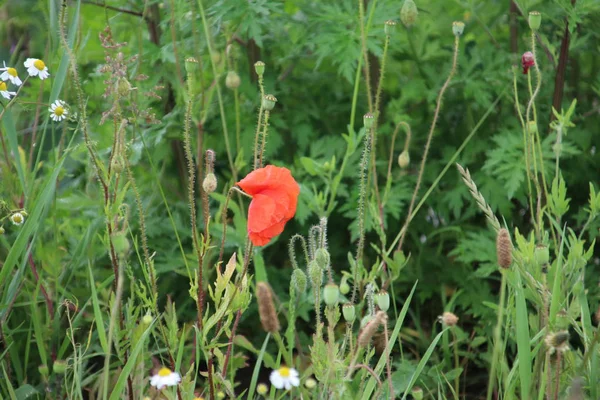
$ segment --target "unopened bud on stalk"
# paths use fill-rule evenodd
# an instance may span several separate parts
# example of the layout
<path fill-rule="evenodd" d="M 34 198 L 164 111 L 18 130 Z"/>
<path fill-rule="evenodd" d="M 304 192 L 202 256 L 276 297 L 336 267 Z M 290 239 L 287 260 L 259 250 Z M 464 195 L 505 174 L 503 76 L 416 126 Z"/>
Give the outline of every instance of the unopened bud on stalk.
<path fill-rule="evenodd" d="M 327 306 L 332 307 L 336 306 L 338 304 L 339 292 L 339 287 L 334 283 L 329 283 L 324 287 L 323 294 L 324 301 Z"/>
<path fill-rule="evenodd" d="M 534 258 L 536 262 L 539 266 L 543 266 L 548 264 L 550 260 L 549 251 L 548 247 L 544 245 L 537 245 L 534 251 Z"/>
<path fill-rule="evenodd" d="M 43 364 L 38 366 L 38 371 L 42 377 L 47 377 L 49 374 L 49 369 L 47 365 L 45 364 Z"/>
<path fill-rule="evenodd" d="M 55 360 L 53 364 L 53 372 L 57 374 L 62 375 L 66 372 L 67 366 L 67 362 L 64 360 Z"/>
<path fill-rule="evenodd" d="M 529 16 L 528 20 L 530 28 L 533 31 L 537 31 L 539 28 L 541 24 L 541 13 L 537 11 L 531 11 L 530 13 L 529 11 Z"/>
<path fill-rule="evenodd" d="M 227 74 L 225 82 L 226 87 L 230 89 L 235 89 L 239 87 L 241 83 L 241 80 L 237 72 L 233 71 L 229 71 Z"/>
<path fill-rule="evenodd" d="M 142 324 L 146 326 L 150 325 L 153 319 L 151 314 L 147 313 L 142 318 Z"/>
<path fill-rule="evenodd" d="M 507 229 L 501 228 L 498 233 L 496 243 L 497 257 L 499 266 L 504 269 L 508 269 L 512 262 L 512 245 L 509 233 Z"/>
<path fill-rule="evenodd" d="M 384 24 L 384 32 L 386 36 L 392 36 L 395 31 L 396 26 L 396 22 L 392 20 L 387 20 Z"/>
<path fill-rule="evenodd" d="M 262 105 L 264 109 L 270 111 L 274 108 L 277 101 L 276 97 L 270 94 L 268 94 L 264 96 L 262 101 Z"/>
<path fill-rule="evenodd" d="M 320 248 L 316 251 L 315 255 L 315 259 L 316 261 L 322 269 L 324 269 L 328 267 L 330 260 L 330 255 L 328 251 L 324 248 Z"/>
<path fill-rule="evenodd" d="M 129 252 L 130 248 L 130 243 L 127 237 L 125 232 L 114 232 L 112 235 L 112 241 L 113 247 L 115 251 L 118 255 L 122 257 L 126 256 Z"/>
<path fill-rule="evenodd" d="M 413 396 L 414 400 L 422 400 L 423 398 L 423 392 L 422 388 L 418 387 L 413 387 L 413 389 L 411 391 L 411 395 Z"/>
<path fill-rule="evenodd" d="M 257 61 L 254 65 L 256 74 L 259 76 L 263 76 L 265 69 L 265 63 L 261 61 Z"/>
<path fill-rule="evenodd" d="M 208 173 L 204 179 L 202 185 L 204 191 L 209 194 L 214 192 L 216 190 L 217 186 L 217 181 L 216 176 L 212 173 Z"/>
<path fill-rule="evenodd" d="M 355 307 L 353 304 L 347 303 L 349 304 L 345 304 L 342 308 L 342 312 L 345 320 L 350 323 L 354 321 L 356 317 Z"/>
<path fill-rule="evenodd" d="M 402 22 L 407 28 L 411 26 L 416 22 L 418 15 L 418 10 L 416 5 L 413 0 L 405 0 L 400 13 L 400 18 Z"/>
<path fill-rule="evenodd" d="M 307 279 L 306 275 L 303 270 L 297 268 L 293 270 L 292 277 L 292 283 L 297 291 L 297 292 L 301 294 L 302 292 L 303 294 L 306 289 L 307 283 Z"/>
<path fill-rule="evenodd" d="M 381 290 L 380 292 L 375 295 L 375 300 L 378 306 L 382 311 L 387 312 L 390 306 L 390 298 L 388 292 L 384 290 Z"/>
<path fill-rule="evenodd" d="M 308 263 L 308 273 L 312 283 L 314 287 L 318 287 L 320 288 L 321 283 L 323 279 L 323 271 L 315 260 L 312 261 Z"/>
<path fill-rule="evenodd" d="M 374 118 L 373 114 L 369 113 L 368 113 L 363 116 L 363 122 L 365 129 L 369 130 L 370 129 L 373 127 L 374 122 Z"/>
<path fill-rule="evenodd" d="M 462 36 L 462 35 L 464 31 L 465 24 L 463 22 L 459 21 L 455 21 L 452 25 L 452 31 L 455 36 Z"/>
<path fill-rule="evenodd" d="M 398 157 L 398 165 L 403 169 L 407 168 L 410 163 L 410 156 L 408 151 L 407 150 L 403 150 Z"/>
<path fill-rule="evenodd" d="M 350 287 L 347 281 L 347 277 L 345 276 L 344 276 L 340 284 L 340 292 L 345 295 L 350 292 Z"/>

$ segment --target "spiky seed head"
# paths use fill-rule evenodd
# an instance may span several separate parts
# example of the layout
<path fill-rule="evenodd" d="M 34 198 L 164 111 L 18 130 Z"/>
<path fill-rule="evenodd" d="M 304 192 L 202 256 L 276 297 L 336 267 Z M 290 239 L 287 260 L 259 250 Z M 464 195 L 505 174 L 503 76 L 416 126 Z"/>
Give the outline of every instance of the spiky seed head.
<path fill-rule="evenodd" d="M 227 88 L 231 89 L 235 89 L 239 87 L 241 83 L 241 80 L 239 75 L 234 71 L 229 71 L 226 76 L 225 84 Z"/>
<path fill-rule="evenodd" d="M 359 334 L 358 341 L 359 346 L 366 347 L 370 342 L 373 336 L 377 331 L 380 325 L 385 322 L 387 318 L 387 314 L 382 311 L 378 311 L 375 315 L 372 320 L 368 322 Z"/>
<path fill-rule="evenodd" d="M 463 22 L 459 21 L 455 21 L 452 25 L 452 31 L 454 35 L 458 37 L 463 35 L 465 25 Z"/>
<path fill-rule="evenodd" d="M 356 317 L 355 307 L 353 304 L 347 303 L 349 304 L 345 304 L 342 308 L 342 313 L 344 317 L 345 320 L 350 323 L 354 321 Z"/>
<path fill-rule="evenodd" d="M 410 163 L 410 156 L 408 150 L 403 150 L 398 157 L 398 165 L 403 169 L 407 168 Z"/>
<path fill-rule="evenodd" d="M 339 288 L 337 284 L 333 283 L 329 283 L 324 287 L 323 291 L 323 295 L 324 301 L 327 306 L 332 307 L 336 306 L 338 304 L 339 294 Z"/>
<path fill-rule="evenodd" d="M 387 20 L 384 24 L 384 32 L 386 36 L 392 36 L 395 31 L 397 25 L 395 21 L 391 20 Z"/>
<path fill-rule="evenodd" d="M 265 331 L 271 333 L 277 332 L 281 329 L 273 301 L 271 287 L 265 282 L 258 282 L 256 286 L 259 314 L 262 326 Z"/>
<path fill-rule="evenodd" d="M 442 323 L 445 327 L 451 327 L 456 325 L 459 319 L 456 315 L 450 312 L 444 312 L 440 318 L 440 319 Z"/>
<path fill-rule="evenodd" d="M 374 118 L 373 114 L 369 113 L 368 113 L 363 116 L 363 122 L 365 129 L 369 130 L 370 129 L 373 127 L 374 122 Z"/>
<path fill-rule="evenodd" d="M 558 352 L 564 352 L 569 350 L 568 342 L 569 340 L 569 335 L 568 331 L 564 330 L 548 334 L 545 339 L 545 343 L 549 350 L 551 354 Z"/>
<path fill-rule="evenodd" d="M 497 235 L 496 246 L 498 262 L 499 266 L 504 269 L 508 269 L 512 262 L 512 245 L 509 233 L 507 229 L 503 228 L 499 230 Z"/>
<path fill-rule="evenodd" d="M 382 311 L 387 312 L 390 306 L 390 298 L 388 292 L 384 290 L 381 290 L 380 292 L 375 295 L 375 301 L 378 306 Z"/>
<path fill-rule="evenodd" d="M 189 74 L 195 73 L 198 69 L 199 65 L 197 60 L 193 57 L 190 57 L 186 58 L 185 63 L 186 72 Z"/>
<path fill-rule="evenodd" d="M 262 105 L 264 109 L 269 111 L 273 110 L 277 101 L 277 99 L 274 95 L 270 94 L 268 94 L 264 96 L 262 101 Z"/>
<path fill-rule="evenodd" d="M 209 194 L 213 193 L 216 190 L 217 186 L 217 181 L 216 177 L 214 173 L 208 173 L 204 179 L 202 185 L 204 191 Z"/>
<path fill-rule="evenodd" d="M 542 16 L 541 18 L 541 13 L 537 11 L 531 11 L 530 13 L 529 11 L 529 16 L 528 20 L 530 28 L 532 31 L 536 31 L 540 28 L 541 22 Z"/>
<path fill-rule="evenodd" d="M 256 74 L 259 76 L 263 76 L 265 69 L 265 63 L 261 61 L 257 61 L 254 65 Z"/>
<path fill-rule="evenodd" d="M 405 0 L 402 6 L 400 14 L 400 18 L 403 24 L 408 28 L 412 26 L 416 22 L 418 15 L 418 10 L 416 5 L 413 0 Z"/>

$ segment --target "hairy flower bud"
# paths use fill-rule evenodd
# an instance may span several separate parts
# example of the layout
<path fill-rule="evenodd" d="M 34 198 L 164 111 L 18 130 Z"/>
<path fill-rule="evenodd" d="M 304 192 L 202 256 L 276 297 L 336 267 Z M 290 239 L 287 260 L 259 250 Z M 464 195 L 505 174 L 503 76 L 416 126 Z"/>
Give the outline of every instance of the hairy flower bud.
<path fill-rule="evenodd" d="M 323 270 L 322 270 L 317 262 L 313 260 L 313 261 L 309 262 L 308 267 L 308 273 L 311 280 L 312 285 L 315 287 L 320 287 L 321 283 L 323 279 Z"/>
<path fill-rule="evenodd" d="M 505 269 L 509 268 L 512 262 L 512 245 L 509 233 L 507 229 L 503 228 L 497 233 L 496 246 L 498 263 L 500 267 Z"/>
<path fill-rule="evenodd" d="M 328 251 L 324 248 L 320 248 L 316 251 L 315 256 L 315 260 L 323 270 L 329 266 L 330 259 L 330 255 Z"/>
<path fill-rule="evenodd" d="M 118 255 L 122 257 L 126 256 L 129 252 L 131 246 L 129 241 L 126 235 L 126 232 L 115 232 L 111 235 L 113 247 L 115 251 Z"/>
<path fill-rule="evenodd" d="M 339 292 L 339 287 L 334 283 L 329 283 L 324 287 L 323 292 L 323 297 L 326 305 L 332 307 L 337 305 L 338 304 Z"/>
<path fill-rule="evenodd" d="M 402 6 L 400 14 L 400 18 L 402 22 L 407 28 L 411 26 L 416 22 L 418 15 L 418 10 L 416 5 L 413 0 L 405 0 Z"/>
<path fill-rule="evenodd" d="M 266 110 L 270 111 L 274 109 L 277 99 L 276 97 L 270 94 L 268 94 L 263 97 L 262 103 L 262 107 Z"/>
<path fill-rule="evenodd" d="M 528 20 L 529 24 L 531 30 L 536 31 L 538 30 L 541 24 L 541 13 L 537 11 L 533 11 L 529 12 Z"/>
<path fill-rule="evenodd" d="M 390 298 L 388 292 L 384 290 L 381 290 L 380 292 L 375 295 L 375 300 L 378 306 L 382 311 L 387 312 L 390 306 Z"/>
<path fill-rule="evenodd" d="M 550 260 L 549 251 L 548 246 L 542 245 L 537 245 L 534 251 L 534 258 L 536 262 L 539 266 L 544 266 L 548 264 Z"/>
<path fill-rule="evenodd" d="M 256 74 L 259 76 L 263 76 L 265 69 L 265 63 L 261 61 L 257 61 L 254 65 Z"/>
<path fill-rule="evenodd" d="M 307 283 L 307 279 L 306 275 L 303 270 L 299 269 L 300 268 L 295 268 L 292 274 L 292 278 L 291 279 L 294 286 L 298 293 L 303 293 L 306 289 Z"/>
<path fill-rule="evenodd" d="M 258 282 L 256 286 L 256 292 L 261 323 L 265 331 L 271 333 L 277 332 L 280 330 L 280 326 L 275 307 L 273 301 L 271 287 L 265 282 Z"/>
<path fill-rule="evenodd" d="M 235 89 L 239 87 L 241 83 L 241 80 L 237 72 L 233 71 L 229 71 L 226 76 L 225 84 L 227 88 L 231 89 Z"/>
<path fill-rule="evenodd" d="M 410 157 L 408 151 L 409 150 L 403 150 L 398 157 L 398 165 L 401 167 L 399 168 L 405 169 L 410 163 Z"/>
<path fill-rule="evenodd" d="M 347 277 L 345 276 L 344 276 L 341 281 L 340 286 L 340 292 L 345 295 L 350 292 L 350 287 L 347 281 Z"/>
<path fill-rule="evenodd" d="M 354 321 L 356 317 L 355 307 L 353 304 L 347 303 L 349 304 L 345 304 L 342 308 L 342 313 L 344 317 L 345 320 L 350 323 Z"/>
<path fill-rule="evenodd" d="M 217 186 L 217 181 L 216 177 L 214 173 L 211 173 L 207 174 L 203 181 L 202 186 L 204 191 L 209 194 L 214 192 L 216 190 Z"/>

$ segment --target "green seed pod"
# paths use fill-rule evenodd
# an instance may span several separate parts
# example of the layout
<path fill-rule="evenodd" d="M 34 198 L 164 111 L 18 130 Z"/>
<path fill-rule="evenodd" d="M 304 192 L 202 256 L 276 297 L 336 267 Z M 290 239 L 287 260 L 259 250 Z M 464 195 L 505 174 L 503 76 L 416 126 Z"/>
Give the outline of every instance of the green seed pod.
<path fill-rule="evenodd" d="M 303 294 L 306 289 L 307 283 L 307 279 L 306 275 L 303 270 L 297 268 L 293 270 L 292 277 L 292 283 L 297 291 L 297 292 L 301 294 L 302 292 Z"/>
<path fill-rule="evenodd" d="M 411 389 L 411 394 L 415 400 L 422 400 L 423 398 L 423 390 L 419 387 L 413 387 L 412 391 Z"/>
<path fill-rule="evenodd" d="M 261 61 L 257 61 L 254 65 L 256 74 L 259 76 L 263 76 L 265 69 L 265 63 Z"/>
<path fill-rule="evenodd" d="M 380 292 L 375 295 L 375 300 L 377 304 L 382 311 L 387 312 L 390 306 L 390 298 L 388 292 L 384 290 L 381 290 Z"/>
<path fill-rule="evenodd" d="M 64 360 L 55 360 L 53 364 L 53 372 L 57 374 L 62 375 L 66 372 L 67 366 L 67 362 Z"/>
<path fill-rule="evenodd" d="M 416 22 L 418 15 L 418 10 L 416 5 L 413 0 L 405 0 L 400 13 L 400 18 L 402 22 L 407 28 L 411 26 Z"/>
<path fill-rule="evenodd" d="M 330 259 L 330 255 L 328 251 L 324 248 L 321 248 L 316 251 L 315 258 L 316 261 L 323 270 L 329 266 Z"/>
<path fill-rule="evenodd" d="M 5 233 L 5 229 L 1 226 L 0 227 L 0 235 L 1 235 Z"/>
<path fill-rule="evenodd" d="M 345 295 L 349 293 L 350 289 L 350 287 L 347 281 L 347 277 L 343 277 L 341 282 L 340 285 L 340 292 Z"/>
<path fill-rule="evenodd" d="M 355 306 L 353 304 L 347 303 L 349 304 L 345 304 L 342 308 L 342 311 L 344 318 L 346 321 L 351 323 L 355 320 L 356 316 Z"/>
<path fill-rule="evenodd" d="M 398 165 L 401 167 L 399 168 L 405 169 L 410 163 L 410 158 L 409 154 L 407 150 L 403 150 L 398 157 Z"/>
<path fill-rule="evenodd" d="M 549 248 L 547 246 L 543 245 L 537 245 L 534 251 L 534 258 L 536 262 L 539 266 L 543 266 L 548 264 L 550 260 L 549 252 Z"/>
<path fill-rule="evenodd" d="M 198 71 L 199 66 L 198 62 L 195 58 L 191 57 L 187 57 L 185 61 L 185 67 L 186 71 L 188 74 L 192 74 Z"/>
<path fill-rule="evenodd" d="M 333 283 L 328 283 L 324 288 L 323 293 L 323 297 L 326 305 L 332 307 L 337 305 L 338 304 L 339 292 L 339 286 Z"/>
<path fill-rule="evenodd" d="M 241 80 L 238 74 L 234 71 L 229 71 L 227 74 L 225 82 L 226 87 L 230 89 L 235 89 L 239 87 L 241 83 Z"/>
<path fill-rule="evenodd" d="M 363 122 L 365 129 L 369 130 L 370 129 L 373 127 L 374 123 L 374 118 L 373 114 L 369 113 L 368 113 L 363 116 Z"/>
<path fill-rule="evenodd" d="M 47 377 L 49 374 L 49 369 L 47 365 L 45 364 L 41 364 L 43 365 L 39 365 L 38 370 L 38 371 L 42 377 Z"/>
<path fill-rule="evenodd" d="M 270 111 L 274 108 L 277 101 L 276 97 L 270 94 L 268 94 L 263 97 L 262 103 L 262 107 L 266 110 Z"/>
<path fill-rule="evenodd" d="M 153 319 L 151 314 L 147 313 L 142 318 L 142 324 L 146 326 L 149 326 L 151 323 Z"/>
<path fill-rule="evenodd" d="M 210 173 L 208 174 L 207 174 L 203 181 L 203 185 L 202 183 L 203 190 L 209 194 L 214 192 L 216 190 L 217 186 L 217 181 L 216 177 L 214 173 Z"/>
<path fill-rule="evenodd" d="M 540 28 L 541 22 L 541 13 L 537 11 L 530 11 L 529 14 L 528 20 L 530 28 L 532 31 L 536 31 Z"/>
<path fill-rule="evenodd" d="M 537 123 L 534 119 L 533 121 L 528 121 L 527 124 L 527 132 L 532 135 L 537 133 L 538 131 Z"/>
<path fill-rule="evenodd" d="M 455 21 L 452 25 L 452 31 L 455 36 L 460 36 L 463 34 L 465 25 L 464 23 L 459 21 Z"/>
<path fill-rule="evenodd" d="M 395 31 L 396 26 L 396 22 L 392 20 L 387 20 L 384 24 L 384 32 L 386 36 L 392 36 Z"/>

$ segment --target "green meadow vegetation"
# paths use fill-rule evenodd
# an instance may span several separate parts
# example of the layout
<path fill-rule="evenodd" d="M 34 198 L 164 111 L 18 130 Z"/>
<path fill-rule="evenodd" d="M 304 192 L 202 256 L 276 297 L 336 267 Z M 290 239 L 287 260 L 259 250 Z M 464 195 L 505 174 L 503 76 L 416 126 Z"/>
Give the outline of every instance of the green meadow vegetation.
<path fill-rule="evenodd" d="M 160 400 L 237 399 L 379 399 L 600 400 L 600 253 L 595 246 L 600 228 L 600 1 L 589 0 L 3 0 L 0 9 L 0 399 Z"/>

